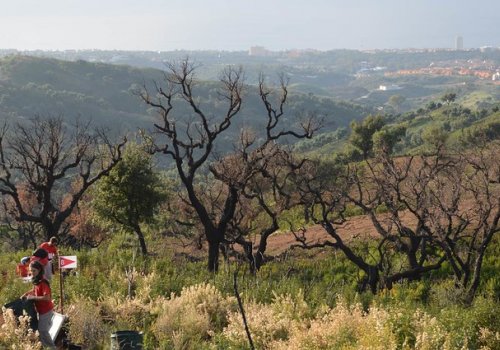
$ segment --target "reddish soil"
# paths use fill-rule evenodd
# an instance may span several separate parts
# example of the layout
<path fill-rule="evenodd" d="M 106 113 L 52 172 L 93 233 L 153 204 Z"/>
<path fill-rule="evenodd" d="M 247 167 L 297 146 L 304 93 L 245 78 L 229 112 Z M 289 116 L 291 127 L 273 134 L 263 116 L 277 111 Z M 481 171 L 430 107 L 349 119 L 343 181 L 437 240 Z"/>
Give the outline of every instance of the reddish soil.
<path fill-rule="evenodd" d="M 368 217 L 359 217 L 354 220 L 349 220 L 341 226 L 337 228 L 337 232 L 343 239 L 347 241 L 355 237 L 366 237 L 375 236 L 376 232 Z M 268 242 L 267 254 L 272 255 L 281 253 L 291 246 L 298 243 L 294 235 L 289 232 L 276 234 L 269 237 Z M 307 244 L 314 244 L 321 243 L 327 240 L 333 240 L 320 225 L 315 225 L 308 228 L 304 235 Z"/>
<path fill-rule="evenodd" d="M 369 217 L 367 216 L 357 216 L 347 220 L 344 224 L 336 227 L 338 233 L 345 242 L 355 238 L 361 239 L 371 237 L 379 237 Z M 292 232 L 283 232 L 271 235 L 268 240 L 267 245 L 266 255 L 274 256 L 284 252 L 292 246 L 299 244 Z M 187 240 L 183 242 L 177 239 L 169 240 L 169 248 L 175 251 L 176 254 L 185 255 L 195 258 L 202 258 L 206 253 L 205 240 L 201 242 L 203 246 L 201 250 L 195 247 L 191 242 Z M 305 234 L 306 243 L 310 244 L 321 243 L 327 240 L 334 241 L 320 225 L 315 225 L 308 228 Z M 412 220 L 411 215 L 402 213 L 403 220 L 408 224 L 412 224 Z M 258 244 L 258 240 L 253 240 L 254 247 Z M 234 248 L 239 249 L 239 247 Z"/>
<path fill-rule="evenodd" d="M 369 217 L 367 216 L 358 216 L 348 220 L 340 226 L 336 227 L 338 233 L 343 240 L 348 241 L 354 238 L 360 238 L 375 237 L 378 235 Z M 291 232 L 272 235 L 268 240 L 268 247 L 266 253 L 270 255 L 275 255 L 281 253 L 287 249 L 292 245 L 298 243 Z M 311 244 L 320 243 L 329 240 L 333 240 L 320 225 L 315 225 L 308 228 L 305 234 L 306 243 Z"/>

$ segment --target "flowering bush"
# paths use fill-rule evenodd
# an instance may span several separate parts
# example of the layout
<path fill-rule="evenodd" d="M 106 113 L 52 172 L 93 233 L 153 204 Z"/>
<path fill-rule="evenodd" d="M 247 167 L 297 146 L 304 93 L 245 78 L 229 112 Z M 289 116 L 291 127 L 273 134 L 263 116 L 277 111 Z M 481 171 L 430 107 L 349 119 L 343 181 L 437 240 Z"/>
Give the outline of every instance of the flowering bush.
<path fill-rule="evenodd" d="M 29 327 L 29 316 L 21 316 L 17 318 L 14 314 L 13 310 L 2 308 L 3 325 L 0 321 L 1 326 L 0 329 L 0 349 L 23 350 L 42 350 L 42 345 L 38 339 L 38 332 L 34 332 Z"/>
<path fill-rule="evenodd" d="M 500 349 L 500 332 L 498 331 L 492 331 L 486 328 L 480 328 L 480 332 L 479 339 L 482 345 L 480 349 L 483 350 L 487 350 Z"/>
<path fill-rule="evenodd" d="M 146 303 L 142 300 L 137 298 L 131 299 L 123 296 L 119 294 L 115 294 L 101 299 L 99 304 L 101 309 L 101 313 L 105 319 L 112 323 L 116 329 L 132 329 L 139 330 L 143 329 L 149 319 L 150 311 L 150 304 Z"/>
<path fill-rule="evenodd" d="M 154 306 L 151 311 L 157 314 L 157 319 L 153 326 L 153 332 L 160 343 L 164 345 L 168 344 L 172 346 L 176 349 L 182 349 L 189 348 L 203 339 L 208 339 L 216 333 L 221 331 L 228 321 L 228 313 L 236 309 L 236 302 L 234 298 L 226 298 L 213 286 L 209 284 L 200 284 L 184 288 L 179 296 L 172 294 L 169 299 L 159 298 L 154 302 Z"/>
<path fill-rule="evenodd" d="M 289 308 L 293 303 L 289 296 L 276 297 L 272 305 L 253 303 L 246 304 L 246 312 L 249 326 L 256 348 L 284 350 L 305 350 L 332 349 L 351 350 L 360 349 L 381 350 L 400 349 L 431 350 L 435 349 L 454 350 L 469 349 L 469 338 L 474 334 L 469 334 L 459 341 L 454 341 L 455 331 L 449 331 L 439 319 L 419 309 L 414 310 L 401 307 L 385 307 L 375 306 L 364 312 L 360 303 L 349 305 L 344 300 L 339 300 L 334 308 L 329 308 L 324 306 L 318 309 L 314 318 L 306 318 L 309 312 L 300 301 L 294 305 L 302 305 L 301 317 L 295 317 L 289 310 L 297 310 L 301 308 Z M 236 313 L 232 313 L 223 334 L 233 347 L 245 347 L 246 336 L 241 317 Z M 479 337 L 484 350 L 498 348 L 500 337 L 498 332 L 483 328 Z"/>
<path fill-rule="evenodd" d="M 298 292 L 297 296 L 293 297 L 289 294 L 281 295 L 274 294 L 273 302 L 269 305 L 253 302 L 246 303 L 244 306 L 246 317 L 253 341 L 257 348 L 268 348 L 276 341 L 287 340 L 292 329 L 299 327 L 304 323 L 307 323 L 307 318 L 311 310 L 304 300 L 302 291 Z M 247 342 L 247 337 L 241 315 L 239 311 L 234 311 L 229 316 L 229 324 L 224 330 L 224 336 L 237 346 L 244 346 Z"/>

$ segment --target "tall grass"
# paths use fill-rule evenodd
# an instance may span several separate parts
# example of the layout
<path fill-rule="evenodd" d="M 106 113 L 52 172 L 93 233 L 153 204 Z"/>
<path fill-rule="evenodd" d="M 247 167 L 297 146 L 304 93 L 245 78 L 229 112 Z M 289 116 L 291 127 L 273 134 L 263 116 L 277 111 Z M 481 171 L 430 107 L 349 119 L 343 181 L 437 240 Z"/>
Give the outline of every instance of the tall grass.
<path fill-rule="evenodd" d="M 90 349 L 108 349 L 111 333 L 118 330 L 135 330 L 144 332 L 145 349 L 247 349 L 246 333 L 233 294 L 232 276 L 238 268 L 238 288 L 242 296 L 251 334 L 258 349 L 500 349 L 500 313 L 497 272 L 499 268 L 497 259 L 487 259 L 480 295 L 470 307 L 462 305 L 453 281 L 442 272 L 420 281 L 397 284 L 390 290 L 382 291 L 377 295 L 356 292 L 360 277 L 357 271 L 343 256 L 332 251 L 321 252 L 291 253 L 279 261 L 270 262 L 255 276 L 233 263 L 223 263 L 218 274 L 206 273 L 204 262 L 195 262 L 167 253 L 145 259 L 134 254 L 133 249 L 109 245 L 98 250 L 78 251 L 67 250 L 65 254 L 78 256 L 78 268 L 65 279 L 65 312 L 69 317 L 68 329 L 72 342 L 79 343 Z M 5 303 L 17 297 L 31 287 L 18 280 L 13 273 L 18 256 L 7 252 L 1 257 L 5 264 L 0 267 L 4 281 L 0 286 L 0 301 Z M 59 302 L 58 275 L 52 281 L 54 299 Z M 29 338 L 23 330 L 19 338 L 4 338 L 12 344 Z M 499 249 L 496 243 L 491 250 Z"/>

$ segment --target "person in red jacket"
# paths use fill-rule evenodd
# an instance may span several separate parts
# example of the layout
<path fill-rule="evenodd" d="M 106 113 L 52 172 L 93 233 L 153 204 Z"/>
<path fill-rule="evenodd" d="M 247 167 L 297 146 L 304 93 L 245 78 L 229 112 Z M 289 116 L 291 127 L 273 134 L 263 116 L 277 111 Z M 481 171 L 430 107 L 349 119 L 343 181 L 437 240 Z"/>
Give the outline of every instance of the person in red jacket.
<path fill-rule="evenodd" d="M 52 325 L 53 312 L 54 306 L 52 301 L 50 284 L 44 277 L 44 266 L 38 261 L 34 261 L 30 263 L 29 269 L 32 276 L 33 289 L 21 295 L 23 300 L 33 300 L 38 316 L 38 330 L 41 343 L 46 347 L 52 349 L 56 349 L 54 342 L 50 336 L 49 331 Z"/>
<path fill-rule="evenodd" d="M 51 260 L 55 258 L 58 254 L 58 249 L 57 247 L 58 241 L 56 237 L 51 237 L 49 241 L 47 242 L 43 242 L 39 247 L 46 250 L 48 254 L 48 259 Z"/>
<path fill-rule="evenodd" d="M 45 277 L 49 282 L 55 270 L 54 269 L 53 261 L 57 261 L 58 249 L 57 247 L 58 241 L 56 237 L 51 237 L 48 242 L 44 242 L 38 247 L 44 249 L 48 254 L 48 264 L 45 265 Z"/>
<path fill-rule="evenodd" d="M 28 277 L 29 271 L 29 264 L 30 258 L 28 257 L 23 257 L 18 265 L 17 264 L 16 271 L 17 275 L 21 277 Z"/>
<path fill-rule="evenodd" d="M 45 272 L 48 270 L 47 266 L 49 262 L 48 258 L 48 254 L 47 251 L 41 248 L 37 248 L 32 254 L 30 258 L 30 264 L 35 261 L 38 261 L 43 267 Z M 46 278 L 49 283 L 52 276 L 51 274 L 47 275 L 48 274 L 44 274 L 45 280 Z"/>

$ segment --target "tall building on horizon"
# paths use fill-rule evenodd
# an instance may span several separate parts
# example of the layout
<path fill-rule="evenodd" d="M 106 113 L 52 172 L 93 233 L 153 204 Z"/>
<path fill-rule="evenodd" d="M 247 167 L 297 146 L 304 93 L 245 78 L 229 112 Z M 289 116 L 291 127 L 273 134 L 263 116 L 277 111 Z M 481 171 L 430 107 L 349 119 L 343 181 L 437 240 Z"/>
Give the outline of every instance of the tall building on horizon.
<path fill-rule="evenodd" d="M 463 37 L 461 36 L 456 36 L 455 43 L 455 49 L 458 50 L 463 50 Z"/>

